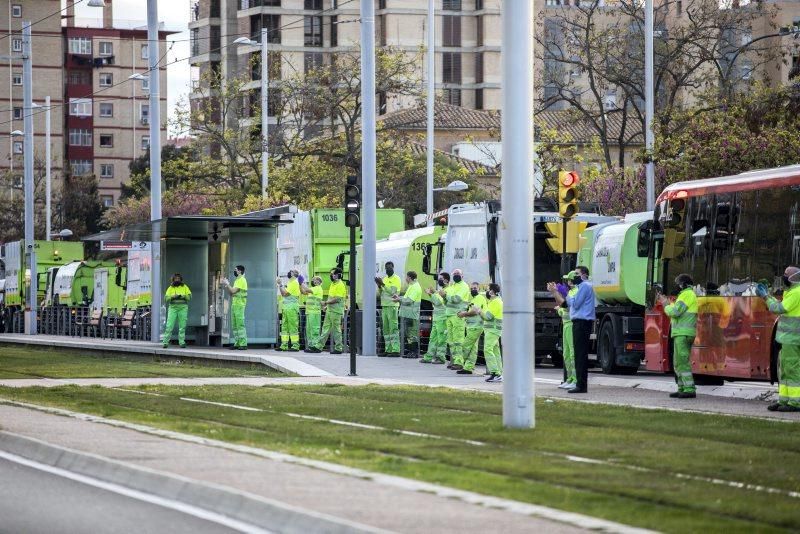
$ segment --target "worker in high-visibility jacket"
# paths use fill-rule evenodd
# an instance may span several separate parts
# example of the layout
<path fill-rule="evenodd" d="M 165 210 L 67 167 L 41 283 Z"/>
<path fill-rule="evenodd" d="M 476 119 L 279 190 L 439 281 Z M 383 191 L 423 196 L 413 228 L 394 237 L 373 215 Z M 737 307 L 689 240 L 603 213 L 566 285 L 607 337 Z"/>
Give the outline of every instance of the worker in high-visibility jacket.
<path fill-rule="evenodd" d="M 234 275 L 235 279 L 232 286 L 227 278 L 223 278 L 221 282 L 223 288 L 227 290 L 231 297 L 231 335 L 233 343 L 228 349 L 237 350 L 246 350 L 248 344 L 245 323 L 245 312 L 247 301 L 248 285 L 245 275 L 245 267 L 242 265 L 237 265 L 234 270 Z"/>
<path fill-rule="evenodd" d="M 417 279 L 417 273 L 414 271 L 408 271 L 406 275 L 406 290 L 402 296 L 396 294 L 395 299 L 400 305 L 399 312 L 399 316 L 404 326 L 405 334 L 403 358 L 419 358 L 419 334 L 420 308 L 422 297 L 422 289 Z"/>
<path fill-rule="evenodd" d="M 178 343 L 181 348 L 186 348 L 185 337 L 185 331 L 187 326 L 189 305 L 192 295 L 190 288 L 183 281 L 182 274 L 176 273 L 172 276 L 171 285 L 166 289 L 165 300 L 168 306 L 166 325 L 162 340 L 162 344 L 164 348 L 168 347 L 176 321 L 178 324 Z"/>
<path fill-rule="evenodd" d="M 446 306 L 447 328 L 447 342 L 451 357 L 451 362 L 448 368 L 457 371 L 463 369 L 464 360 L 463 347 L 465 336 L 465 323 L 464 318 L 458 316 L 459 312 L 466 310 L 470 297 L 470 288 L 463 280 L 463 272 L 459 269 L 455 269 L 452 274 L 452 283 L 438 293 L 444 298 Z"/>
<path fill-rule="evenodd" d="M 300 290 L 301 278 L 297 270 L 292 270 L 287 273 L 288 282 L 285 285 L 280 277 L 276 281 L 278 290 L 283 300 L 281 316 L 281 330 L 280 334 L 281 340 L 280 351 L 300 351 L 300 337 L 299 333 L 300 323 L 300 304 L 301 288 Z"/>
<path fill-rule="evenodd" d="M 458 316 L 465 320 L 466 332 L 463 351 L 464 355 L 464 359 L 463 368 L 457 371 L 457 374 L 472 374 L 477 360 L 478 351 L 480 338 L 483 333 L 483 321 L 481 315 L 488 301 L 484 293 L 480 293 L 479 283 L 473 282 L 470 288 L 470 298 L 467 310 L 458 313 Z"/>
<path fill-rule="evenodd" d="M 447 329 L 445 312 L 446 306 L 443 297 L 433 288 L 427 288 L 426 292 L 429 296 L 433 308 L 432 317 L 432 325 L 429 337 L 427 351 L 419 363 L 430 364 L 428 363 L 440 364 L 445 363 L 447 358 Z M 437 284 L 440 289 L 446 287 L 450 279 L 449 273 L 441 272 L 437 278 Z"/>
<path fill-rule="evenodd" d="M 400 343 L 398 325 L 398 316 L 399 302 L 393 298 L 400 293 L 402 286 L 402 281 L 394 272 L 394 263 L 390 261 L 385 263 L 384 269 L 386 273 L 385 277 L 375 277 L 375 281 L 378 287 L 381 306 L 381 325 L 384 341 L 384 350 L 382 356 L 396 357 L 400 356 Z"/>
<path fill-rule="evenodd" d="M 556 310 L 562 321 L 562 352 L 564 371 L 564 381 L 558 387 L 562 389 L 571 389 L 577 386 L 577 381 L 572 323 L 569 312 L 569 308 L 563 305 L 559 305 Z M 579 274 L 575 271 L 571 271 L 561 278 L 567 286 L 567 297 L 571 296 L 574 297 L 577 293 L 578 287 L 572 283 L 572 279 Z"/>
<path fill-rule="evenodd" d="M 305 303 L 305 347 L 304 352 L 311 353 L 318 353 L 322 351 L 317 348 L 318 341 L 321 331 L 321 316 L 323 295 L 322 280 L 319 276 L 313 276 L 310 287 L 304 284 L 301 285 L 301 293 L 306 296 Z"/>
<path fill-rule="evenodd" d="M 486 293 L 487 303 L 481 315 L 483 320 L 484 336 L 484 355 L 489 375 L 485 382 L 502 382 L 503 367 L 500 346 L 500 341 L 502 334 L 503 310 L 503 303 L 500 293 L 500 286 L 495 283 L 491 283 Z"/>
<path fill-rule="evenodd" d="M 330 276 L 331 283 L 328 290 L 328 298 L 321 303 L 325 311 L 325 316 L 322 331 L 315 347 L 319 352 L 327 344 L 329 335 L 332 338 L 334 347 L 330 354 L 336 355 L 343 353 L 343 318 L 345 311 L 345 304 L 347 297 L 347 287 L 342 279 L 342 271 L 336 268 L 331 271 Z"/>
<path fill-rule="evenodd" d="M 772 296 L 768 296 L 765 286 L 759 284 L 758 294 L 766 299 L 767 305 L 771 312 L 779 315 L 777 327 L 776 340 L 781 346 L 779 357 L 779 395 L 778 402 L 769 405 L 767 409 L 771 411 L 792 412 L 800 411 L 800 267 L 790 266 L 785 269 L 783 277 L 784 291 L 781 302 Z"/>
<path fill-rule="evenodd" d="M 671 303 L 665 295 L 659 295 L 658 299 L 664 308 L 664 313 L 670 318 L 671 326 L 671 336 L 673 340 L 673 366 L 678 387 L 678 391 L 669 394 L 670 398 L 696 398 L 696 390 L 691 367 L 691 350 L 696 334 L 698 306 L 697 297 L 693 288 L 694 282 L 690 275 L 684 273 L 678 275 L 674 280 L 679 289 L 679 293 L 675 302 Z"/>

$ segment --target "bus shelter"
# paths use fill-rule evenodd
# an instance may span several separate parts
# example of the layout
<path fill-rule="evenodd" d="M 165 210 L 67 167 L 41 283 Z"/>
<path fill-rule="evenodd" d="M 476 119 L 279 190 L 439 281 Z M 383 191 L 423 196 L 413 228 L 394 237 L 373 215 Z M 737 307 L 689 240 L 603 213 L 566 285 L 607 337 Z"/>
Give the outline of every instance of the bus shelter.
<path fill-rule="evenodd" d="M 296 208 L 288 206 L 254 212 L 238 216 L 179 216 L 107 230 L 84 238 L 83 241 L 106 242 L 160 242 L 161 258 L 161 287 L 165 292 L 174 273 L 180 273 L 193 292 L 189 310 L 186 337 L 201 346 L 220 346 L 231 341 L 231 297 L 221 284 L 223 277 L 233 281 L 233 270 L 236 265 L 244 265 L 249 289 L 245 316 L 248 342 L 255 344 L 275 344 L 278 336 L 277 307 L 278 298 L 275 282 L 277 274 L 277 226 L 291 221 L 281 220 L 280 216 Z M 162 306 L 163 290 L 161 295 L 152 295 L 152 306 Z M 161 332 L 167 315 L 162 307 Z"/>

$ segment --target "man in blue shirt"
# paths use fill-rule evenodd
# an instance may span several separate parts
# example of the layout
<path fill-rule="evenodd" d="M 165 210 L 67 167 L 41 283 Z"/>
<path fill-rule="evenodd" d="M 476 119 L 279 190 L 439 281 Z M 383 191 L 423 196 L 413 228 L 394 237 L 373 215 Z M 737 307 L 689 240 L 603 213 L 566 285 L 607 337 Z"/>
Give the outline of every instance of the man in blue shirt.
<path fill-rule="evenodd" d="M 558 304 L 567 306 L 573 326 L 573 339 L 575 359 L 575 365 L 577 382 L 574 388 L 568 390 L 568 393 L 586 393 L 588 384 L 588 355 L 591 344 L 590 337 L 596 317 L 595 312 L 595 296 L 592 284 L 588 281 L 589 269 L 583 266 L 579 266 L 574 270 L 579 274 L 572 279 L 577 288 L 577 292 L 573 295 L 569 295 L 565 298 L 559 293 L 555 283 L 548 284 L 548 288 Z"/>

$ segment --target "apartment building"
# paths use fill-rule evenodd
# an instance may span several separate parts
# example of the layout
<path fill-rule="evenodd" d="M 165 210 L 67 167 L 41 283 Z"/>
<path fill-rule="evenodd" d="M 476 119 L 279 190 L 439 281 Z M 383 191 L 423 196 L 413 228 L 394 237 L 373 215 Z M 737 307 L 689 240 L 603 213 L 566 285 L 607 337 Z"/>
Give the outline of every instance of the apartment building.
<path fill-rule="evenodd" d="M 148 79 L 128 80 L 131 75 L 147 73 L 149 68 L 146 25 L 145 21 L 113 23 L 113 1 L 106 0 L 106 5 L 94 19 L 78 19 L 70 5 L 62 12 L 61 0 L 11 0 L 8 11 L 0 7 L 0 26 L 10 28 L 9 48 L 16 54 L 23 19 L 36 22 L 32 27 L 33 59 L 33 98 L 35 104 L 44 105 L 45 96 L 51 96 L 51 140 L 53 183 L 56 188 L 61 187 L 65 175 L 94 175 L 97 180 L 101 202 L 109 208 L 119 199 L 122 184 L 129 180 L 129 162 L 146 153 L 149 146 L 149 94 Z M 8 103 L 10 119 L 4 119 L 0 135 L 23 130 L 21 66 L 0 63 L 0 98 Z M 13 168 L 13 173 L 22 175 L 22 139 L 15 136 L 0 145 L 0 171 Z M 36 110 L 34 115 L 35 155 L 38 166 L 44 167 L 45 141 L 45 114 Z M 167 67 L 160 67 L 160 96 L 162 123 L 167 120 Z M 165 56 L 167 31 L 160 33 L 159 57 Z M 161 126 L 162 143 L 167 139 L 166 127 Z"/>

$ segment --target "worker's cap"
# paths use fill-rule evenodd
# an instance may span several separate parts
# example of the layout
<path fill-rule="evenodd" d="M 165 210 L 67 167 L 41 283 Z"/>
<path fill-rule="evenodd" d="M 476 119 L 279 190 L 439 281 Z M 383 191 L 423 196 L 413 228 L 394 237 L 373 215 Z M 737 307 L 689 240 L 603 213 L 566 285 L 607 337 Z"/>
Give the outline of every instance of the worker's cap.
<path fill-rule="evenodd" d="M 577 273 L 577 272 L 573 270 L 566 274 L 562 276 L 562 279 L 566 280 L 574 278 L 579 275 Z"/>
<path fill-rule="evenodd" d="M 794 283 L 800 276 L 800 268 L 793 266 L 788 266 L 785 270 L 784 274 L 788 279 Z"/>

